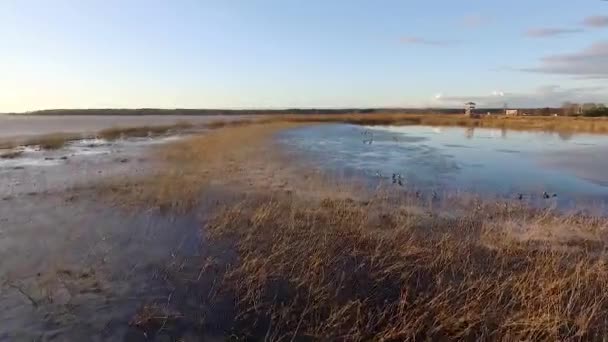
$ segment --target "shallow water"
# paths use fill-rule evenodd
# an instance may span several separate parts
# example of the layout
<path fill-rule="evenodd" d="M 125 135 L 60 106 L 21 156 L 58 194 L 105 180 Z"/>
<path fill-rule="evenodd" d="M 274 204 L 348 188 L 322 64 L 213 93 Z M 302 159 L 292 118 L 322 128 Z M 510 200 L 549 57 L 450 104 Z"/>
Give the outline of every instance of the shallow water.
<path fill-rule="evenodd" d="M 156 166 L 146 155 L 146 151 L 153 146 L 168 143 L 188 136 L 175 134 L 164 136 L 140 138 L 130 138 L 113 141 L 108 141 L 101 139 L 87 139 L 72 141 L 62 148 L 57 150 L 44 150 L 34 147 L 18 147 L 13 151 L 21 151 L 19 155 L 13 158 L 0 159 L 0 198 L 25 194 L 64 190 L 77 186 L 85 186 L 90 185 L 103 178 L 126 175 L 140 175 L 154 170 Z"/>
<path fill-rule="evenodd" d="M 196 255 L 199 243 L 198 230 L 199 219 L 193 216 L 167 217 L 154 212 L 130 214 L 102 205 L 89 196 L 84 196 L 75 201 L 68 201 L 60 196 L 27 196 L 5 201 L 0 207 L 0 319 L 0 341 L 147 341 L 140 331 L 129 326 L 129 322 L 139 308 L 148 302 L 165 301 L 169 292 L 158 274 L 179 258 Z"/>
<path fill-rule="evenodd" d="M 213 121 L 235 120 L 244 118 L 245 116 L 234 115 L 230 116 L 219 115 L 215 116 L 155 115 L 129 116 L 91 115 L 71 115 L 67 116 L 45 115 L 34 116 L 26 115 L 0 115 L 0 138 L 5 138 L 18 137 L 32 135 L 39 135 L 62 132 L 63 133 L 90 133 L 113 127 L 128 127 L 169 125 L 181 122 L 186 122 L 194 124 L 201 124 Z"/>
<path fill-rule="evenodd" d="M 21 154 L 12 159 L 0 159 L 0 267 L 0 341 L 83 341 L 149 340 L 141 331 L 129 325 L 129 321 L 143 304 L 157 301 L 166 302 L 170 293 L 164 280 L 158 275 L 178 260 L 197 255 L 200 245 L 199 230 L 202 219 L 194 214 L 175 216 L 162 214 L 156 210 L 145 210 L 133 212 L 115 207 L 97 199 L 95 190 L 73 189 L 79 186 L 88 186 L 108 177 L 127 177 L 152 171 L 158 166 L 147 157 L 147 152 L 151 147 L 185 137 L 187 135 L 168 135 L 148 138 L 131 138 L 112 142 L 100 139 L 88 139 L 69 142 L 64 148 L 51 151 L 40 150 L 35 147 L 20 147 Z"/>
<path fill-rule="evenodd" d="M 403 178 L 404 187 L 435 191 L 461 191 L 494 197 L 519 198 L 521 193 L 523 200 L 549 202 L 563 208 L 593 208 L 602 210 L 608 201 L 608 160 L 608 136 L 583 134 L 563 134 L 480 128 L 413 126 L 386 126 L 364 127 L 349 125 L 329 125 L 300 128 L 284 132 L 278 137 L 282 143 L 306 154 L 314 164 L 333 171 L 346 169 L 363 174 L 371 180 L 385 180 L 391 183 L 392 173 L 400 174 Z M 551 198 L 545 199 L 544 192 Z"/>

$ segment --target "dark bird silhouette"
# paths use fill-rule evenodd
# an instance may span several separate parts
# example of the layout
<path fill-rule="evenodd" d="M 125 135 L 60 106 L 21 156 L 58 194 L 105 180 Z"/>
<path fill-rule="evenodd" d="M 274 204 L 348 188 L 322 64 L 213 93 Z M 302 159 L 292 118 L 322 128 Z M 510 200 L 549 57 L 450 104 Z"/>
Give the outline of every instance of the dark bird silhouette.
<path fill-rule="evenodd" d="M 519 193 L 517 197 L 519 201 L 520 200 L 523 200 L 523 194 Z"/>
<path fill-rule="evenodd" d="M 398 184 L 399 186 L 403 186 L 403 179 L 401 175 L 402 174 L 397 173 L 393 173 L 392 176 L 392 183 L 394 184 Z"/>

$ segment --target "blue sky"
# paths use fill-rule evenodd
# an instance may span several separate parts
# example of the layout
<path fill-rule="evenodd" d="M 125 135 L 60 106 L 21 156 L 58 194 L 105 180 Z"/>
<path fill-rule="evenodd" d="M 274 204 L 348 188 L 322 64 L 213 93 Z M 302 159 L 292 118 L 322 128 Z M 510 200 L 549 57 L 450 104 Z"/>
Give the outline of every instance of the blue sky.
<path fill-rule="evenodd" d="M 0 112 L 56 108 L 160 107 L 165 108 L 225 108 L 457 106 L 470 99 L 484 105 L 540 106 L 557 105 L 566 100 L 608 102 L 608 1 L 594 0 L 462 0 L 409 1 L 317 0 L 177 0 L 173 1 L 115 0 L 0 0 Z"/>

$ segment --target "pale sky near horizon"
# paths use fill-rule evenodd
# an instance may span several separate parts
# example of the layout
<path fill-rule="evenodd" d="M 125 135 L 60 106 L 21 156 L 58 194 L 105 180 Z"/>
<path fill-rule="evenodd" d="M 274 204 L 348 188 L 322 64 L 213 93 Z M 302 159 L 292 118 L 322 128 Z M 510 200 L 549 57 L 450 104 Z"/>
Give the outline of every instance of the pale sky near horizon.
<path fill-rule="evenodd" d="M 436 0 L 386 1 L 358 0 L 177 0 L 173 1 L 117 0 L 0 0 L 0 113 L 57 108 L 275 108 L 298 107 L 430 107 L 459 106 L 470 99 L 484 106 L 556 106 L 565 101 L 608 103 L 608 1 L 596 0 Z"/>

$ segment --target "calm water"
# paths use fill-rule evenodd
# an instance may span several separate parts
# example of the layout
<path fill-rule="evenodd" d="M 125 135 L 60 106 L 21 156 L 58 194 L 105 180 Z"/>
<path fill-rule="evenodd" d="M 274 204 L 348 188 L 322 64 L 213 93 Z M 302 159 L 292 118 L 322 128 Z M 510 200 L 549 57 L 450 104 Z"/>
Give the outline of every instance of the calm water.
<path fill-rule="evenodd" d="M 246 117 L 237 115 L 227 116 L 218 115 L 216 116 L 195 116 L 173 115 L 146 115 L 140 116 L 80 115 L 59 116 L 47 115 L 34 116 L 22 115 L 0 115 L 0 138 L 6 138 L 18 136 L 37 135 L 61 132 L 70 133 L 89 133 L 113 127 L 133 127 L 149 125 L 169 125 L 181 122 L 188 122 L 194 124 L 201 124 L 211 121 L 234 120 Z"/>
<path fill-rule="evenodd" d="M 401 174 L 406 187 L 430 191 L 464 191 L 490 196 L 518 198 L 520 193 L 527 200 L 542 200 L 544 191 L 553 196 L 550 201 L 565 207 L 579 207 L 583 204 L 603 207 L 608 201 L 608 136 L 580 134 L 572 135 L 490 129 L 444 128 L 425 126 L 391 126 L 363 127 L 348 125 L 329 125 L 302 128 L 285 132 L 278 137 L 283 143 L 305 153 L 314 164 L 330 170 L 350 170 L 374 179 L 390 181 L 393 173 Z"/>

